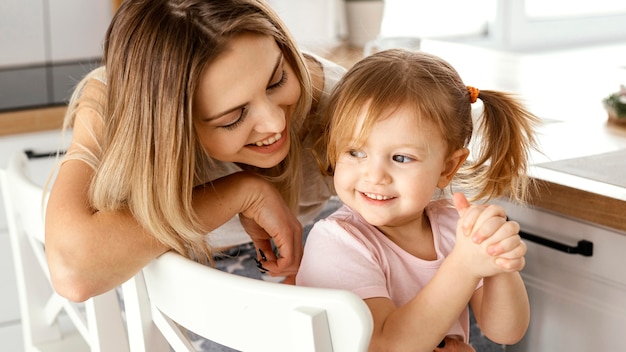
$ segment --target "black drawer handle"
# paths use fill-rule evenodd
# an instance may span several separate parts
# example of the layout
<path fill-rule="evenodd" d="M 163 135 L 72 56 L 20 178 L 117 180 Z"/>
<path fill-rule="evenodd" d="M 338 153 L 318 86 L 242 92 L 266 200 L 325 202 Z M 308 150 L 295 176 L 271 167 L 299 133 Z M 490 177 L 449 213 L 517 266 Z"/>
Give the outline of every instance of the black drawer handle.
<path fill-rule="evenodd" d="M 590 257 L 593 255 L 593 242 L 582 240 L 578 241 L 577 245 L 578 246 L 574 247 L 548 239 L 535 235 L 526 232 L 520 231 L 519 234 L 521 238 L 534 242 L 538 244 L 546 246 L 556 250 L 570 254 L 579 254 L 583 256 Z"/>
<path fill-rule="evenodd" d="M 57 151 L 45 152 L 36 152 L 30 149 L 26 149 L 28 150 L 24 150 L 24 152 L 29 160 L 31 159 L 48 158 L 54 157 L 57 156 Z M 60 156 L 65 154 L 65 151 L 59 151 L 58 154 Z"/>

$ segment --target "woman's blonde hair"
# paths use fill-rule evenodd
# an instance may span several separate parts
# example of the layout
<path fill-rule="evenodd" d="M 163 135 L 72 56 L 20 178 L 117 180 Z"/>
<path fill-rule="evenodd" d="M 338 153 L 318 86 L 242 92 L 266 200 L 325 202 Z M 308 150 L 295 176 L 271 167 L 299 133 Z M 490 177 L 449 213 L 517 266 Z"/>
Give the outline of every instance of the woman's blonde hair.
<path fill-rule="evenodd" d="M 325 135 L 325 142 L 317 145 L 317 154 L 327 156 L 322 168 L 332 175 L 339 153 L 343 152 L 358 127 L 362 107 L 369 103 L 369 107 L 357 141 L 365 141 L 374 123 L 388 117 L 401 107 L 410 107 L 415 113 L 417 124 L 420 120 L 432 123 L 446 142 L 449 154 L 459 149 L 469 146 L 473 131 L 470 91 L 450 64 L 438 57 L 427 53 L 392 49 L 365 58 L 352 67 L 335 88 L 328 104 L 327 116 L 331 120 Z M 535 147 L 534 127 L 540 121 L 509 94 L 481 89 L 478 95 L 485 107 L 478 125 L 479 139 L 477 154 L 460 169 L 455 178 L 456 185 L 463 187 L 473 200 L 486 199 L 501 196 L 508 196 L 523 203 L 528 194 L 527 160 L 530 149 Z"/>
<path fill-rule="evenodd" d="M 300 149 L 298 132 L 311 107 L 311 82 L 304 60 L 289 32 L 273 10 L 263 0 L 125 0 L 114 17 L 106 34 L 103 59 L 106 72 L 105 104 L 101 108 L 104 131 L 97 150 L 83 149 L 67 157 L 83 160 L 93 167 L 95 173 L 89 190 L 91 205 L 95 210 L 130 210 L 139 223 L 163 243 L 179 253 L 210 262 L 210 249 L 206 242 L 206 232 L 192 206 L 192 190 L 195 185 L 206 181 L 213 162 L 200 145 L 194 131 L 192 101 L 202 72 L 215 58 L 226 50 L 233 37 L 245 33 L 254 33 L 273 37 L 297 76 L 302 92 L 291 121 L 291 144 L 288 157 L 272 169 L 257 169 L 244 165 L 240 166 L 265 176 L 276 185 L 289 206 L 296 211 L 301 180 L 298 156 Z M 78 91 L 69 106 L 66 126 L 72 126 L 76 108 L 81 101 Z M 85 85 L 89 75 L 76 90 Z"/>

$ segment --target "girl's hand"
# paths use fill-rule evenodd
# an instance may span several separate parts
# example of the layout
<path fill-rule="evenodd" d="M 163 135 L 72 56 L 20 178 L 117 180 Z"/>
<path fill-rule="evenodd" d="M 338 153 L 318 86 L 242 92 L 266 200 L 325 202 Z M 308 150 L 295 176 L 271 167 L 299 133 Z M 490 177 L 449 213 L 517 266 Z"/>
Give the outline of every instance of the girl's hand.
<path fill-rule="evenodd" d="M 519 224 L 513 221 L 507 221 L 505 212 L 502 207 L 494 205 L 470 205 L 463 194 L 457 192 L 454 196 L 454 203 L 459 213 L 460 217 L 457 228 L 457 243 L 463 243 L 470 239 L 475 244 L 479 245 L 483 252 L 478 255 L 485 259 L 483 267 L 478 267 L 479 262 L 473 261 L 472 265 L 483 278 L 503 272 L 512 272 L 521 270 L 525 265 L 524 257 L 526 246 L 519 236 Z"/>

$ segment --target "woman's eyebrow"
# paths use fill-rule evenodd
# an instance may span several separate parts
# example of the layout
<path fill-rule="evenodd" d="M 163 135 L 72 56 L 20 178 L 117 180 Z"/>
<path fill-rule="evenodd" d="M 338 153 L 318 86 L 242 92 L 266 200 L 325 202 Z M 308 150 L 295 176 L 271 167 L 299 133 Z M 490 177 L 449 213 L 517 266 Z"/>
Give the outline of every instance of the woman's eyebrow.
<path fill-rule="evenodd" d="M 209 121 L 217 119 L 234 111 L 236 111 L 243 108 L 244 106 L 248 104 L 241 104 L 241 105 L 231 108 L 219 113 L 215 114 L 215 115 L 204 118 L 203 121 Z M 276 73 L 281 66 L 283 57 L 282 50 L 277 57 L 275 65 L 268 81 L 267 86 L 271 85 L 271 83 Z"/>
<path fill-rule="evenodd" d="M 283 57 L 283 55 L 282 51 L 280 51 L 278 56 L 273 70 L 268 81 L 267 86 L 270 86 L 275 75 L 281 65 Z"/>

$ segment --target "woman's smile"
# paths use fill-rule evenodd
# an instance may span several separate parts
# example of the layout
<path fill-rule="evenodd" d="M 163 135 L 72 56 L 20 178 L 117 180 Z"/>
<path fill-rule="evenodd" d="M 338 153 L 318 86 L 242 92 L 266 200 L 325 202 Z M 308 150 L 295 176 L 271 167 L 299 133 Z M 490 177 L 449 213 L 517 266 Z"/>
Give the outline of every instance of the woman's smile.
<path fill-rule="evenodd" d="M 281 139 L 282 135 L 281 133 L 276 133 L 275 135 L 265 140 L 254 143 L 252 144 L 260 147 L 265 145 L 266 146 L 273 144 L 277 141 Z"/>
<path fill-rule="evenodd" d="M 288 137 L 284 138 L 283 133 L 286 135 L 285 131 L 282 133 L 277 133 L 271 137 L 246 145 L 246 148 L 252 149 L 254 151 L 260 153 L 265 153 L 270 154 L 280 150 L 288 139 Z"/>

